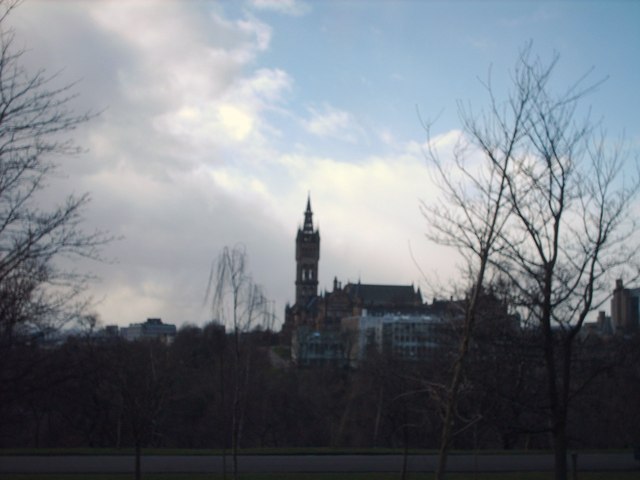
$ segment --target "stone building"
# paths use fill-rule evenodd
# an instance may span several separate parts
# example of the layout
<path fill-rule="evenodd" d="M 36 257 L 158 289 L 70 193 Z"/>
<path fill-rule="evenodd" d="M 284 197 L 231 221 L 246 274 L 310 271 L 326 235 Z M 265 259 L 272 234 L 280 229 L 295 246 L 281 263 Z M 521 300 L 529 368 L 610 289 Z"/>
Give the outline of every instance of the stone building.
<path fill-rule="evenodd" d="M 295 286 L 295 303 L 285 307 L 285 321 L 281 332 L 283 341 L 292 345 L 292 359 L 300 365 L 315 365 L 327 363 L 341 363 L 352 354 L 346 340 L 347 335 L 340 322 L 345 318 L 358 317 L 364 315 L 379 315 L 420 314 L 425 308 L 420 290 L 410 285 L 378 285 L 358 283 L 348 283 L 344 285 L 335 277 L 332 291 L 318 295 L 318 278 L 320 251 L 320 235 L 318 230 L 314 228 L 310 198 L 308 198 L 302 227 L 297 230 L 295 250 L 296 269 Z"/>
<path fill-rule="evenodd" d="M 636 333 L 639 327 L 640 297 L 640 288 L 629 289 L 624 287 L 622 279 L 617 279 L 611 302 L 611 321 L 613 329 L 615 333 L 627 334 Z"/>
<path fill-rule="evenodd" d="M 130 341 L 142 339 L 157 339 L 166 343 L 171 343 L 175 338 L 177 332 L 175 324 L 164 324 L 160 318 L 150 318 L 144 323 L 129 324 L 129 327 L 124 327 L 120 329 L 120 335 L 126 340 Z"/>
<path fill-rule="evenodd" d="M 318 272 L 320 253 L 320 233 L 314 227 L 310 198 L 308 198 L 303 223 L 296 234 L 295 258 L 296 262 L 295 303 L 285 307 L 285 319 L 281 333 L 283 343 L 292 345 L 292 361 L 300 366 L 315 366 L 329 363 L 342 366 L 358 364 L 371 350 L 407 361 L 423 361 L 433 357 L 440 347 L 451 348 L 455 331 L 463 320 L 466 304 L 466 299 L 433 300 L 431 304 L 424 302 L 420 289 L 410 285 L 350 283 L 344 285 L 334 276 L 332 291 L 318 292 Z M 509 313 L 505 302 L 491 290 L 481 293 L 476 330 L 478 334 L 493 336 L 500 334 L 509 335 L 521 327 L 518 315 Z"/>

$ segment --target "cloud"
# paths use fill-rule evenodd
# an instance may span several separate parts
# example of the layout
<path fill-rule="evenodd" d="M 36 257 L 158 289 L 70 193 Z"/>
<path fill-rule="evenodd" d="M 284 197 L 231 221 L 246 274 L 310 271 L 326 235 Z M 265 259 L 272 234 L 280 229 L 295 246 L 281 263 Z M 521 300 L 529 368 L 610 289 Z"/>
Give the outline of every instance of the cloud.
<path fill-rule="evenodd" d="M 329 105 L 324 105 L 320 110 L 311 106 L 308 110 L 310 117 L 302 121 L 304 127 L 308 132 L 320 137 L 330 138 L 334 138 L 352 143 L 356 143 L 359 136 L 363 135 L 363 130 L 357 123 L 353 115 L 348 112 L 336 108 Z"/>
<path fill-rule="evenodd" d="M 269 102 L 276 102 L 281 101 L 283 92 L 290 90 L 292 82 L 291 77 L 284 71 L 280 69 L 268 69 L 265 68 L 257 70 L 251 77 L 246 78 L 239 82 L 237 94 L 246 97 L 253 98 L 260 101 L 263 106 L 269 104 Z"/>
<path fill-rule="evenodd" d="M 284 92 L 289 91 L 292 81 L 285 71 L 275 69 L 260 69 L 249 76 L 239 77 L 222 95 L 204 97 L 198 102 L 184 103 L 155 116 L 153 121 L 155 129 L 184 146 L 183 154 L 191 155 L 195 158 L 208 163 L 224 163 L 229 161 L 226 153 L 231 149 L 235 152 L 234 161 L 238 161 L 251 156 L 251 152 L 264 147 L 268 142 L 267 137 L 274 133 L 271 125 L 263 117 L 266 112 L 280 110 Z M 220 152 L 217 159 L 211 158 L 212 152 Z M 238 156 L 238 148 L 245 149 L 246 153 Z"/>
<path fill-rule="evenodd" d="M 272 30 L 265 24 L 255 19 L 227 20 L 215 12 L 205 16 L 196 10 L 185 8 L 178 2 L 163 2 L 159 4 L 151 4 L 147 2 L 90 2 L 87 7 L 94 22 L 116 41 L 122 43 L 131 60 L 119 66 L 119 79 L 125 93 L 133 100 L 158 102 L 162 105 L 173 105 L 183 103 L 193 103 L 212 96 L 222 94 L 242 73 L 242 69 L 260 53 L 268 48 Z"/>
<path fill-rule="evenodd" d="M 239 141 L 245 140 L 249 134 L 253 129 L 254 124 L 252 116 L 247 112 L 236 106 L 229 104 L 223 104 L 218 107 L 218 114 L 223 128 L 234 140 Z"/>
<path fill-rule="evenodd" d="M 423 236 L 428 226 L 419 211 L 419 200 L 432 201 L 438 194 L 429 174 L 429 168 L 423 154 L 424 145 L 412 142 L 400 145 L 385 155 L 372 155 L 356 158 L 351 162 L 343 162 L 333 157 L 296 154 L 286 154 L 279 158 L 289 173 L 288 181 L 294 186 L 280 202 L 278 213 L 281 223 L 301 222 L 306 192 L 310 189 L 315 222 L 320 225 L 322 243 L 321 247 L 320 286 L 330 288 L 334 274 L 344 280 L 385 283 L 403 283 L 420 282 L 421 275 L 412 258 L 412 251 L 426 272 L 447 276 L 456 270 L 450 255 L 442 254 L 443 249 L 429 244 Z M 452 146 L 459 132 L 452 132 L 435 140 L 443 153 Z"/>
<path fill-rule="evenodd" d="M 276 130 L 262 115 L 280 110 L 293 80 L 280 68 L 254 68 L 255 57 L 270 47 L 271 28 L 252 17 L 229 19 L 213 4 L 205 14 L 188 2 L 89 2 L 56 5 L 47 2 L 19 8 L 22 32 L 36 52 L 49 46 L 52 52 L 75 52 L 63 60 L 71 72 L 100 71 L 103 63 L 110 65 L 102 79 L 91 75 L 79 85 L 87 105 L 108 105 L 104 113 L 73 134 L 89 151 L 61 165 L 68 178 L 55 183 L 54 188 L 61 194 L 70 191 L 90 191 L 94 200 L 86 211 L 88 228 L 106 229 L 123 240 L 110 245 L 104 255 L 116 262 L 87 266 L 103 279 L 91 292 L 100 302 L 97 308 L 105 322 L 125 324 L 158 315 L 170 321 L 202 321 L 209 313 L 201 310 L 210 262 L 223 246 L 245 240 L 268 267 L 262 269 L 273 272 L 278 230 L 265 214 L 253 218 L 270 187 L 252 163 L 263 157 L 268 144 L 267 135 Z M 33 64 L 56 72 L 61 66 L 43 55 Z M 42 10 L 56 20 L 54 29 L 41 28 Z M 74 36 L 78 25 L 82 25 L 82 39 Z M 255 246 L 252 238 L 260 230 L 260 242 Z"/>
<path fill-rule="evenodd" d="M 302 2 L 294 0 L 251 0 L 250 3 L 256 10 L 269 10 L 284 14 L 297 16 L 306 14 L 311 9 L 308 5 Z"/>
<path fill-rule="evenodd" d="M 322 234 L 321 286 L 330 286 L 332 277 L 372 282 L 409 283 L 420 278 L 408 251 L 409 240 L 422 252 L 424 225 L 418 210 L 418 199 L 433 195 L 419 142 L 400 144 L 390 129 L 383 132 L 384 153 L 369 155 L 353 150 L 353 162 L 340 161 L 340 149 L 327 149 L 325 156 L 309 154 L 310 145 L 295 136 L 301 129 L 320 139 L 337 139 L 355 146 L 373 136 L 351 113 L 326 103 L 306 109 L 304 119 L 290 103 L 296 79 L 286 70 L 260 61 L 270 47 L 271 27 L 249 15 L 231 19 L 216 3 L 203 12 L 192 2 L 81 2 L 65 8 L 45 2 L 46 8 L 55 12 L 55 30 L 40 29 L 42 14 L 35 6 L 24 11 L 33 20 L 31 37 L 35 51 L 46 41 L 52 51 L 73 52 L 68 58 L 72 71 L 100 72 L 81 84 L 86 104 L 109 106 L 101 116 L 75 132 L 80 143 L 90 150 L 62 166 L 69 177 L 57 187 L 59 192 L 90 191 L 94 199 L 87 211 L 87 227 L 106 229 L 123 239 L 110 246 L 104 254 L 116 262 L 90 266 L 103 280 L 92 289 L 103 322 L 123 325 L 156 315 L 169 322 L 205 322 L 211 314 L 203 303 L 211 263 L 224 245 L 246 244 L 254 279 L 265 286 L 268 296 L 277 300 L 276 313 L 281 317 L 285 301 L 294 300 L 294 245 L 296 226 L 301 220 L 308 190 Z M 42 57 L 43 67 L 55 72 L 61 66 Z M 81 24 L 83 38 L 62 34 L 73 30 Z M 432 269 L 450 268 L 434 262 Z"/>
<path fill-rule="evenodd" d="M 198 168 L 199 163 L 218 163 L 229 161 L 229 152 L 241 145 L 251 150 L 264 144 L 265 131 L 271 133 L 271 127 L 261 117 L 264 112 L 276 109 L 284 91 L 290 88 L 292 80 L 283 70 L 263 68 L 252 71 L 251 66 L 257 55 L 269 47 L 271 28 L 255 18 L 227 19 L 217 10 L 206 14 L 177 2 L 164 2 L 158 5 L 142 2 L 111 3 L 95 2 L 87 7 L 98 28 L 111 40 L 120 44 L 124 53 L 117 67 L 119 90 L 115 96 L 116 105 L 109 109 L 109 126 L 102 130 L 109 138 L 99 139 L 100 134 L 93 132 L 93 141 L 98 144 L 119 143 L 122 152 L 136 151 L 136 155 L 127 155 L 127 160 L 148 171 L 156 163 L 158 174 L 169 168 Z M 113 121 L 132 124 L 126 130 L 115 125 Z M 236 152 L 233 156 L 235 161 L 243 157 Z M 142 145 L 139 137 L 146 139 Z"/>

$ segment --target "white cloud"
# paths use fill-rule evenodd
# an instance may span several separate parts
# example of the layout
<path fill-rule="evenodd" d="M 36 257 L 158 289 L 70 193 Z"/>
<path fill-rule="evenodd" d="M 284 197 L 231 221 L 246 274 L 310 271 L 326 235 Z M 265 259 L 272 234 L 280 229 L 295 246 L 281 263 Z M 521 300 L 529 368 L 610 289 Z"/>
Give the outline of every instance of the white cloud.
<path fill-rule="evenodd" d="M 294 0 L 251 0 L 251 5 L 258 10 L 269 10 L 278 12 L 284 14 L 297 16 L 306 14 L 310 9 L 308 5 L 302 2 Z"/>
<path fill-rule="evenodd" d="M 315 222 L 320 225 L 322 242 L 321 249 L 320 286 L 330 288 L 333 277 L 337 276 L 343 280 L 377 283 L 419 283 L 423 279 L 412 258 L 412 254 L 428 274 L 447 277 L 456 270 L 450 255 L 442 254 L 443 249 L 429 244 L 423 235 L 428 227 L 419 210 L 419 200 L 432 201 L 437 193 L 429 175 L 428 167 L 421 146 L 413 142 L 399 147 L 394 152 L 384 156 L 366 156 L 347 163 L 328 157 L 288 154 L 279 158 L 291 176 L 289 180 L 294 187 L 280 200 L 278 214 L 283 224 L 301 221 L 306 194 L 310 189 Z M 444 149 L 457 134 L 453 132 L 438 139 L 439 145 Z"/>
<path fill-rule="evenodd" d="M 223 104 L 218 107 L 218 113 L 223 127 L 234 140 L 241 141 L 246 139 L 253 129 L 253 118 L 249 113 L 236 106 L 228 104 Z"/>
<path fill-rule="evenodd" d="M 215 5 L 206 6 L 215 12 L 204 15 L 190 3 L 172 2 L 89 2 L 57 5 L 39 4 L 55 22 L 56 29 L 44 32 L 41 21 L 25 21 L 24 33 L 35 42 L 29 46 L 39 51 L 38 38 L 51 44 L 52 52 L 69 51 L 69 41 L 78 52 L 69 58 L 73 71 L 91 71 L 108 61 L 107 76 L 101 79 L 92 77 L 80 84 L 90 105 L 109 106 L 103 114 L 74 134 L 90 151 L 62 167 L 69 178 L 59 183 L 62 190 L 90 191 L 94 200 L 87 211 L 88 227 L 97 226 L 123 238 L 105 250 L 105 256 L 117 262 L 89 266 L 103 280 L 93 288 L 93 297 L 102 301 L 96 307 L 105 322 L 124 324 L 143 320 L 147 316 L 160 316 L 170 321 L 201 321 L 209 315 L 201 307 L 210 263 L 223 246 L 245 241 L 258 266 L 268 264 L 262 271 L 274 271 L 279 245 L 274 239 L 282 230 L 274 228 L 266 215 L 251 219 L 271 189 L 261 170 L 250 173 L 268 143 L 264 134 L 275 130 L 262 116 L 268 111 L 279 111 L 293 80 L 281 69 L 255 68 L 253 62 L 270 44 L 271 28 L 253 17 L 228 20 Z M 41 9 L 29 6 L 22 14 L 28 19 L 42 19 Z M 42 57 L 38 66 L 56 72 L 61 65 L 47 63 L 48 58 Z M 63 35 L 75 31 L 76 25 L 83 25 L 83 39 Z M 260 243 L 252 244 L 256 231 L 260 231 Z M 81 55 L 83 44 L 92 50 Z M 84 64 L 73 65 L 80 58 Z"/>
<path fill-rule="evenodd" d="M 351 113 L 338 109 L 329 105 L 324 105 L 322 109 L 317 109 L 311 106 L 308 110 L 311 117 L 303 121 L 303 126 L 309 132 L 320 137 L 325 137 L 334 138 L 353 143 L 357 143 L 358 137 L 362 135 L 363 131 Z"/>
<path fill-rule="evenodd" d="M 289 91 L 293 82 L 292 78 L 284 71 L 280 69 L 267 69 L 263 68 L 256 71 L 254 75 L 244 79 L 239 82 L 236 95 L 243 97 L 247 97 L 259 100 L 264 104 L 281 101 L 283 93 Z"/>
<path fill-rule="evenodd" d="M 218 12 L 205 15 L 178 2 L 151 3 L 147 2 L 96 2 L 87 7 L 96 23 L 108 36 L 121 44 L 129 57 L 128 61 L 119 61 L 117 77 L 120 85 L 118 120 L 124 124 L 128 116 L 135 125 L 128 131 L 116 128 L 108 129 L 109 141 L 121 143 L 121 148 L 131 151 L 130 131 L 134 131 L 145 139 L 138 156 L 129 156 L 135 162 L 162 163 L 162 168 L 181 167 L 196 168 L 200 162 L 239 161 L 243 155 L 228 156 L 224 153 L 239 147 L 254 149 L 265 144 L 264 133 L 275 130 L 261 118 L 265 111 L 277 109 L 283 93 L 290 88 L 292 81 L 284 70 L 263 68 L 252 71 L 251 66 L 257 55 L 270 46 L 271 27 L 252 17 L 229 21 Z M 101 140 L 94 134 L 96 144 L 108 143 L 106 139 Z"/>
<path fill-rule="evenodd" d="M 278 110 L 283 95 L 290 87 L 291 79 L 283 70 L 260 69 L 251 76 L 241 77 L 226 89 L 225 95 L 204 97 L 199 102 L 185 103 L 155 117 L 154 122 L 155 128 L 164 134 L 169 135 L 177 142 L 184 143 L 186 151 L 191 151 L 197 156 L 203 158 L 218 148 L 235 148 L 243 144 L 248 148 L 254 148 L 266 144 L 264 131 L 268 132 L 271 127 L 262 117 L 265 111 Z"/>
<path fill-rule="evenodd" d="M 184 103 L 195 103 L 212 96 L 222 94 L 235 82 L 245 66 L 254 59 L 259 52 L 268 48 L 271 36 L 271 28 L 256 19 L 245 19 L 230 21 L 216 14 L 205 16 L 176 2 L 89 2 L 87 7 L 96 24 L 124 46 L 131 58 L 129 62 L 120 65 L 119 76 L 124 92 L 134 100 L 156 102 L 161 105 L 174 105 Z"/>
<path fill-rule="evenodd" d="M 77 133 L 89 150 L 74 167 L 66 185 L 91 192 L 94 200 L 88 211 L 89 225 L 107 229 L 123 238 L 104 253 L 119 262 L 93 268 L 104 280 L 94 288 L 94 296 L 102 301 L 97 308 L 105 322 L 125 324 L 156 315 L 170 322 L 203 321 L 209 316 L 202 304 L 210 263 L 225 244 L 246 243 L 255 277 L 277 301 L 277 314 L 281 316 L 285 301 L 293 299 L 293 241 L 309 189 L 322 233 L 321 279 L 327 287 L 334 275 L 351 281 L 361 274 L 363 281 L 405 283 L 420 279 L 408 253 L 408 241 L 423 246 L 424 223 L 418 211 L 418 199 L 432 194 L 420 144 L 399 145 L 391 130 L 382 134 L 388 154 L 376 156 L 356 154 L 351 163 L 338 161 L 339 150 L 323 156 L 304 154 L 309 147 L 296 138 L 278 148 L 274 139 L 289 132 L 279 119 L 298 120 L 311 135 L 357 144 L 369 135 L 353 114 L 327 104 L 308 109 L 308 117 L 302 120 L 289 104 L 294 78 L 283 69 L 255 62 L 270 45 L 271 27 L 252 17 L 230 20 L 217 9 L 205 16 L 189 2 L 89 2 L 74 4 L 76 8 L 57 12 L 57 26 L 71 31 L 81 10 L 91 51 L 76 57 L 88 62 L 73 68 L 93 70 L 108 61 L 109 68 L 100 70 L 107 77 L 83 85 L 90 100 L 109 107 L 102 116 Z"/>

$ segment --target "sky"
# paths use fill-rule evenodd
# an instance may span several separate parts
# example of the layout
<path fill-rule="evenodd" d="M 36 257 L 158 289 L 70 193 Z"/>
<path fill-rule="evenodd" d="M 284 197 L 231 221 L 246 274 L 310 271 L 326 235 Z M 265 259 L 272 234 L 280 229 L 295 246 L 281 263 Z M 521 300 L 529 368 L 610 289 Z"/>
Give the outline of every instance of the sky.
<path fill-rule="evenodd" d="M 445 157 L 459 134 L 458 102 L 480 109 L 488 103 L 484 85 L 489 77 L 497 96 L 505 97 L 517 55 L 528 42 L 543 60 L 560 55 L 553 84 L 564 88 L 589 71 L 593 80 L 606 80 L 584 101 L 594 118 L 601 119 L 612 139 L 624 135 L 632 151 L 640 151 L 640 53 L 640 2 L 620 1 L 355 1 L 250 0 L 246 1 L 25 1 L 9 18 L 28 68 L 58 72 L 57 82 L 76 82 L 74 109 L 101 113 L 72 134 L 83 153 L 59 160 L 61 174 L 50 182 L 51 198 L 89 192 L 92 200 L 85 211 L 85 228 L 105 230 L 118 239 L 103 249 L 105 261 L 81 265 L 99 277 L 89 291 L 102 324 L 126 325 L 159 316 L 165 323 L 203 325 L 213 315 L 205 298 L 211 266 L 224 246 L 244 245 L 253 277 L 272 301 L 278 324 L 283 320 L 285 303 L 295 301 L 294 241 L 309 196 L 321 238 L 320 291 L 332 289 L 332 281 L 419 285 L 426 299 L 448 295 L 447 288 L 456 282 L 458 261 L 455 254 L 426 240 L 428 226 L 418 207 L 437 196 L 423 151 L 427 137 L 421 121 L 434 121 L 431 134 Z"/>

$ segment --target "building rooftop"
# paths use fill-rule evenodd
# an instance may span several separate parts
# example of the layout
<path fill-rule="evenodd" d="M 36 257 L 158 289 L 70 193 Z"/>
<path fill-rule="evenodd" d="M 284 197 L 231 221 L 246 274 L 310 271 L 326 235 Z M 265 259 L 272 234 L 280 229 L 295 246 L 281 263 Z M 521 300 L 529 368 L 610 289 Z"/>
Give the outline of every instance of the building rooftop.
<path fill-rule="evenodd" d="M 413 286 L 395 285 L 355 284 L 350 283 L 345 286 L 344 290 L 353 298 L 358 298 L 362 300 L 364 306 L 391 306 L 404 307 L 422 305 L 422 297 L 419 289 L 416 291 Z"/>

